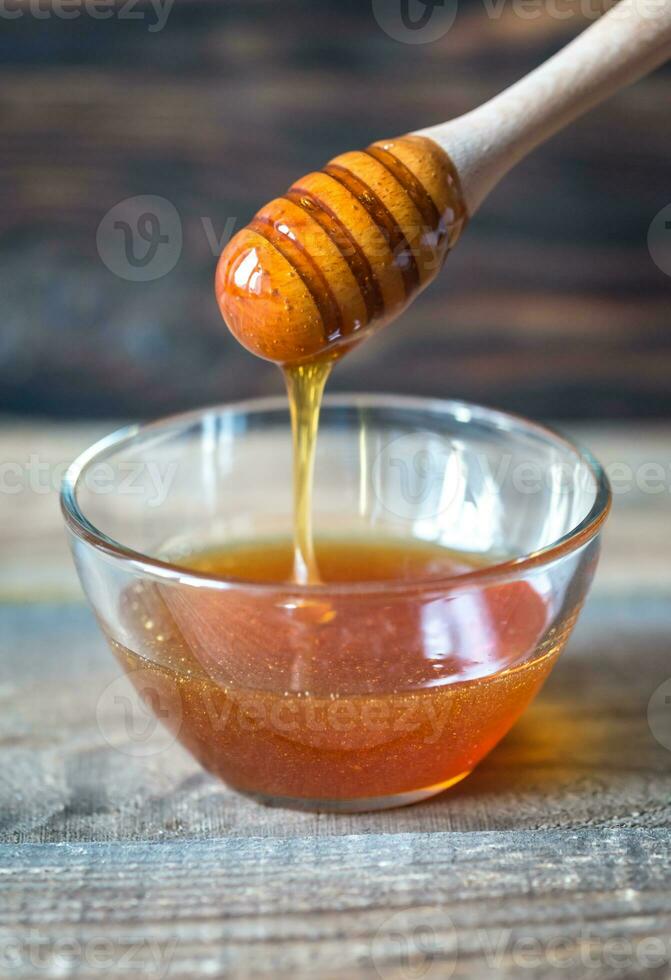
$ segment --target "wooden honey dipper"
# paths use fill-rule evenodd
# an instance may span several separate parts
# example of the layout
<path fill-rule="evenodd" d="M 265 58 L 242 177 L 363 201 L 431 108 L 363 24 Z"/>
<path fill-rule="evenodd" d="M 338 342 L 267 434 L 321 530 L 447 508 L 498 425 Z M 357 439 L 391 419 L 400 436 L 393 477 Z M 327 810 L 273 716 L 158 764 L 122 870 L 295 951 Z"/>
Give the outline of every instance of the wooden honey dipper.
<path fill-rule="evenodd" d="M 287 366 L 325 358 L 335 358 L 396 316 L 435 277 L 467 221 L 501 177 L 538 144 L 620 88 L 647 73 L 671 56 L 671 1 L 623 0 L 543 65 L 481 107 L 446 123 L 339 155 L 318 172 L 310 173 L 293 184 L 285 195 L 270 202 L 225 246 L 216 273 L 216 293 L 223 317 L 238 340 L 254 354 Z"/>

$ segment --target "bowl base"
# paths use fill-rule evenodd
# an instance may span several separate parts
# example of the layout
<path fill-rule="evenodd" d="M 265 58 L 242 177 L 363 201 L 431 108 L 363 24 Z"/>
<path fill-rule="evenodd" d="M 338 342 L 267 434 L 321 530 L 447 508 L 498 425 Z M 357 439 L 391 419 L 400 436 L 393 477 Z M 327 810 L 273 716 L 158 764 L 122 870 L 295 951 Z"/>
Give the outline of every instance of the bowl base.
<path fill-rule="evenodd" d="M 243 791 L 244 795 L 265 806 L 306 811 L 341 813 L 356 813 L 383 810 L 411 805 L 420 802 L 438 794 L 458 783 L 471 773 L 470 769 L 444 782 L 420 789 L 403 793 L 374 797 L 364 797 L 337 799 L 321 799 L 284 797 Z"/>

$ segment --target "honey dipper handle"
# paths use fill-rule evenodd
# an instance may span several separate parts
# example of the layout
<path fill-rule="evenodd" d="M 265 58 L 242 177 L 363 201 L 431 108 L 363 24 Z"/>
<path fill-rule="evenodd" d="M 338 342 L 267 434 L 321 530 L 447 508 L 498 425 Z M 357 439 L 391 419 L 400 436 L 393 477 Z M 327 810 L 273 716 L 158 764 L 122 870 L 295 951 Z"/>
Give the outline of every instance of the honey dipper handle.
<path fill-rule="evenodd" d="M 621 0 L 617 4 L 552 58 L 493 99 L 465 115 L 419 132 L 435 141 L 449 153 L 459 173 L 468 210 L 471 214 L 506 172 L 534 148 L 577 117 L 621 88 L 657 67 L 671 56 L 671 0 Z"/>

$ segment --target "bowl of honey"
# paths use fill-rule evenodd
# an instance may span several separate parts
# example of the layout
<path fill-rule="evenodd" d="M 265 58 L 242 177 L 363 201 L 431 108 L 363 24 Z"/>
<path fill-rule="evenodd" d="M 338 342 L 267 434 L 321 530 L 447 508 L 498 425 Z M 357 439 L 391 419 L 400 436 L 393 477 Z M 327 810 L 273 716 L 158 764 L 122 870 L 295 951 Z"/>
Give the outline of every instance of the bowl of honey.
<path fill-rule="evenodd" d="M 543 426 L 511 415 L 461 402 L 378 395 L 334 395 L 323 401 L 316 453 L 310 527 L 319 581 L 296 582 L 291 427 L 285 399 L 265 399 L 204 409 L 114 433 L 73 462 L 63 482 L 62 504 L 77 570 L 100 625 L 119 663 L 153 711 L 200 763 L 233 788 L 269 804 L 320 810 L 363 811 L 414 803 L 447 789 L 466 777 L 508 731 L 541 688 L 572 631 L 597 565 L 600 531 L 611 503 L 607 479 L 592 455 Z"/>

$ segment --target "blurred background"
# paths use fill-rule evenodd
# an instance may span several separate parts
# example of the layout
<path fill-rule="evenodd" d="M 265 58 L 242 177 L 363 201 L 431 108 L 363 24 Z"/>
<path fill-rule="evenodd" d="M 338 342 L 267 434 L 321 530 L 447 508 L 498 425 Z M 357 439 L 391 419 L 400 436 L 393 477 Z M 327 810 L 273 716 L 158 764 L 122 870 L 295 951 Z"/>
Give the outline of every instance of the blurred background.
<path fill-rule="evenodd" d="M 216 257 L 228 238 L 266 201 L 338 152 L 435 123 L 474 107 L 525 73 L 583 29 L 596 11 L 596 0 L 449 0 L 428 6 L 416 0 L 156 0 L 150 4 L 130 0 L 2 0 L 0 17 L 0 413 L 66 419 L 147 418 L 208 403 L 282 391 L 280 372 L 243 351 L 224 329 L 212 293 Z M 668 66 L 597 109 L 534 154 L 503 181 L 474 219 L 442 275 L 396 325 L 337 365 L 331 389 L 363 389 L 462 397 L 549 419 L 613 419 L 669 416 L 671 364 L 671 73 Z"/>

